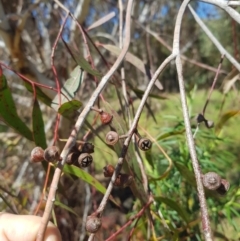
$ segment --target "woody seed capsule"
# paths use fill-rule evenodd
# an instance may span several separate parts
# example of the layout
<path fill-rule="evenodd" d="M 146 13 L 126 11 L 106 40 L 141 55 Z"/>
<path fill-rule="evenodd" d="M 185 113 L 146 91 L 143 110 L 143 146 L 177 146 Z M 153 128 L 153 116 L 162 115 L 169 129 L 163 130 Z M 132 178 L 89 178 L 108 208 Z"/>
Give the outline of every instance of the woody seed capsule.
<path fill-rule="evenodd" d="M 101 219 L 95 216 L 88 216 L 86 224 L 86 231 L 90 233 L 96 233 L 100 228 L 102 224 L 101 221 Z"/>
<path fill-rule="evenodd" d="M 44 159 L 48 162 L 55 162 L 60 160 L 60 157 L 59 148 L 55 146 L 51 146 L 47 148 L 44 152 Z"/>
<path fill-rule="evenodd" d="M 36 147 L 32 150 L 31 155 L 30 161 L 34 163 L 43 161 L 44 159 L 44 150 L 40 147 Z"/>

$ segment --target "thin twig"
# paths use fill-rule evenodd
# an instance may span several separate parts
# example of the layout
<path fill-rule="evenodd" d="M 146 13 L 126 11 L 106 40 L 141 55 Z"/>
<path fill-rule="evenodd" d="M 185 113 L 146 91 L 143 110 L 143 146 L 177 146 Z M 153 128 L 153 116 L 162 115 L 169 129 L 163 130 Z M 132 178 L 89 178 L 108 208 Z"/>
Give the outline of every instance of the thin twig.
<path fill-rule="evenodd" d="M 50 86 L 35 82 L 31 80 L 23 75 L 12 69 L 12 68 L 1 62 L 0 61 L 0 66 L 2 66 L 7 69 L 13 72 L 14 73 L 24 81 L 32 85 L 40 87 L 51 90 L 55 92 L 59 91 L 56 88 L 52 87 L 50 87 Z"/>
<path fill-rule="evenodd" d="M 130 123 L 131 119 L 129 108 L 127 93 L 126 86 L 125 77 L 124 60 L 123 62 L 120 70 L 121 72 L 121 77 L 122 91 L 125 103 L 125 111 L 124 108 L 123 110 L 123 114 L 125 117 L 125 112 L 126 109 L 127 116 L 127 120 L 130 126 Z M 122 0 L 120 0 L 118 1 L 119 5 L 119 48 L 122 49 L 123 43 L 123 12 L 124 14 L 123 4 Z"/>
<path fill-rule="evenodd" d="M 229 6 L 228 2 L 224 0 L 202 0 L 200 1 L 216 5 L 217 6 L 226 11 L 231 17 L 232 18 L 237 22 L 240 24 L 240 15 L 236 10 Z"/>
<path fill-rule="evenodd" d="M 233 42 L 234 48 L 234 56 L 237 60 L 239 56 L 238 45 L 237 37 L 238 37 L 236 26 L 237 26 L 235 21 L 233 19 L 231 20 L 232 30 L 232 36 L 234 43 Z M 239 2 L 240 4 L 240 1 Z"/>
<path fill-rule="evenodd" d="M 84 210 L 82 220 L 82 224 L 81 233 L 79 239 L 79 241 L 83 241 L 85 237 L 86 233 L 85 225 L 87 218 L 87 216 L 91 206 L 91 191 L 88 183 L 85 183 L 85 189 L 86 193 L 85 200 Z"/>
<path fill-rule="evenodd" d="M 115 62 L 111 68 L 102 79 L 98 86 L 93 93 L 87 104 L 79 116 L 74 128 L 71 133 L 67 142 L 61 154 L 62 161 L 58 163 L 52 181 L 49 192 L 49 194 L 44 212 L 41 223 L 38 233 L 36 241 L 43 241 L 43 239 L 47 223 L 48 223 L 50 216 L 54 203 L 57 189 L 63 167 L 66 161 L 68 155 L 71 149 L 74 145 L 76 141 L 77 135 L 83 124 L 87 116 L 98 97 L 108 82 L 110 78 L 119 66 L 123 60 L 128 50 L 130 42 L 130 30 L 131 12 L 133 0 L 129 0 L 128 3 L 126 17 L 126 25 L 129 26 L 126 30 L 126 36 L 123 48 L 120 54 Z"/>
<path fill-rule="evenodd" d="M 140 126 L 141 130 L 143 130 L 150 140 L 154 143 L 155 143 L 155 144 L 165 157 L 167 160 L 169 164 L 167 168 L 162 175 L 156 178 L 151 177 L 148 179 L 153 180 L 155 181 L 164 179 L 167 175 L 168 177 L 169 172 L 172 170 L 173 166 L 173 162 L 172 160 L 165 151 L 160 145 L 157 140 L 146 131 L 145 130 L 145 129 Z"/>
<path fill-rule="evenodd" d="M 67 14 L 64 19 L 62 24 L 60 28 L 57 36 L 53 45 L 51 55 L 51 66 L 53 73 L 56 85 L 58 92 L 58 102 L 59 108 L 61 105 L 61 92 L 60 81 L 59 81 L 57 72 L 55 66 L 54 62 L 55 50 L 57 46 L 57 44 L 59 40 L 65 25 L 69 14 Z M 54 130 L 54 139 L 53 143 L 55 143 L 56 142 L 58 137 L 57 135 L 60 118 L 60 114 L 58 113 L 56 118 L 56 122 Z"/>
<path fill-rule="evenodd" d="M 106 240 L 104 241 L 110 241 L 116 238 L 118 234 L 119 234 L 127 227 L 136 219 L 140 218 L 143 214 L 146 209 L 150 206 L 153 201 L 153 200 L 151 197 L 148 202 L 134 217 L 130 218 L 130 220 L 121 227 L 118 231 L 113 234 Z"/>
<path fill-rule="evenodd" d="M 208 95 L 207 99 L 203 108 L 202 115 L 204 116 L 206 109 L 211 97 L 211 95 L 214 89 L 218 76 L 219 72 L 221 68 L 224 57 L 224 55 L 222 55 L 220 61 L 219 65 L 218 66 L 218 73 L 217 71 L 213 82 Z"/>
<path fill-rule="evenodd" d="M 0 192 L 0 197 L 3 201 L 9 208 L 14 214 L 19 214 L 18 211 L 14 205 L 13 207 L 9 201 L 8 203 L 8 201 Z"/>
<path fill-rule="evenodd" d="M 104 57 L 95 44 L 92 40 L 88 33 L 87 32 L 81 25 L 72 13 L 58 0 L 54 0 L 58 5 L 60 7 L 68 14 L 70 15 L 72 19 L 76 22 L 76 24 L 79 28 L 79 29 L 82 34 L 83 39 L 89 56 L 91 65 L 94 70 L 95 67 L 94 62 L 91 55 L 89 47 L 87 41 L 86 36 L 90 42 L 94 47 L 101 57 L 108 68 L 109 70 L 110 68 L 110 66 Z M 98 81 L 96 77 L 94 75 L 95 83 L 98 84 Z M 99 95 L 102 100 L 104 100 L 104 99 L 101 93 Z"/>
<path fill-rule="evenodd" d="M 178 74 L 179 86 L 183 113 L 185 126 L 186 130 L 187 140 L 190 154 L 193 167 L 195 175 L 197 186 L 198 195 L 200 204 L 202 220 L 202 225 L 204 233 L 205 241 L 212 241 L 210 223 L 208 214 L 207 207 L 204 190 L 201 177 L 201 173 L 200 166 L 198 161 L 196 152 L 195 145 L 192 133 L 191 128 L 188 112 L 187 103 L 185 94 L 185 90 L 182 72 L 182 65 L 181 60 L 179 56 L 177 56 L 176 61 L 177 70 Z"/>
<path fill-rule="evenodd" d="M 48 200 L 51 198 L 51 205 L 48 205 L 48 201 L 47 204 L 45 208 L 43 217 L 41 220 L 41 225 L 38 232 L 37 237 L 37 241 L 41 241 L 43 240 L 52 209 L 55 198 L 56 191 L 57 189 L 58 182 L 55 178 L 55 183 L 52 181 L 52 185 L 54 183 L 54 189 L 51 184 Z M 54 75 L 55 81 L 57 88 L 59 100 L 58 99 L 58 104 L 60 107 L 61 103 L 61 91 L 60 84 L 57 73 L 54 63 L 54 59 L 55 51 L 56 47 L 61 35 L 67 20 L 69 14 L 67 14 L 64 19 L 54 43 L 52 48 L 51 57 L 51 67 Z M 54 142 L 56 142 L 57 138 L 57 132 L 59 124 L 60 116 L 59 112 L 57 115 L 56 122 L 54 130 Z M 49 175 L 49 165 L 45 183 L 46 185 Z M 56 175 L 54 175 L 53 179 L 54 181 L 54 177 L 56 177 Z M 59 169 L 56 169 L 55 174 L 56 172 Z M 61 172 L 60 172 L 59 177 L 60 179 L 60 176 Z M 43 191 L 43 195 L 44 193 L 46 191 Z M 50 194 L 51 192 L 52 196 Z"/>
<path fill-rule="evenodd" d="M 122 152 L 118 161 L 118 164 L 113 175 L 109 186 L 107 190 L 105 196 L 108 192 L 108 197 L 104 196 L 100 205 L 98 211 L 102 212 L 104 207 L 103 205 L 105 204 L 111 192 L 112 187 L 114 182 L 115 182 L 118 172 L 119 174 L 118 170 L 120 171 L 122 163 L 127 151 L 127 149 L 131 140 L 131 138 L 136 128 L 146 101 L 151 90 L 154 84 L 154 83 L 159 75 L 167 65 L 169 63 L 174 59 L 175 55 L 172 54 L 163 61 L 163 62 L 154 74 L 146 89 L 138 108 L 133 121 L 130 129 L 128 133 L 128 137 L 125 139 L 123 147 Z M 105 198 L 106 200 L 103 199 Z"/>
<path fill-rule="evenodd" d="M 86 49 L 88 57 L 90 61 L 91 66 L 94 70 L 95 68 L 95 67 L 93 59 L 91 55 L 91 54 L 88 44 L 85 32 L 83 29 L 83 27 L 78 22 L 76 19 L 74 19 L 82 35 L 83 39 Z M 96 85 L 98 84 L 98 80 L 96 76 L 94 76 L 94 78 Z M 101 93 L 100 96 L 102 100 L 103 98 L 102 94 Z"/>
<path fill-rule="evenodd" d="M 135 19 L 135 23 L 140 27 L 146 31 L 146 32 L 150 34 L 157 40 L 165 47 L 170 51 L 172 51 L 172 47 L 169 45 L 168 44 L 160 35 L 153 31 L 149 28 L 144 26 L 137 21 Z M 193 59 L 189 59 L 189 58 L 182 54 L 181 53 L 181 58 L 186 61 L 195 65 L 201 68 L 202 68 L 215 72 L 217 72 L 217 69 L 208 65 L 205 64 L 197 61 Z M 221 73 L 227 73 L 226 71 L 222 70 L 221 69 Z"/>
<path fill-rule="evenodd" d="M 188 7 L 190 10 L 192 14 L 196 21 L 205 33 L 210 39 L 217 48 L 222 55 L 225 55 L 228 60 L 240 71 L 240 65 L 236 59 L 227 51 L 215 37 L 212 33 L 207 27 L 204 23 L 198 16 L 194 10 L 189 3 Z M 240 14 L 239 16 L 239 24 L 240 22 Z"/>
<path fill-rule="evenodd" d="M 182 65 L 180 53 L 180 32 L 183 15 L 190 0 L 184 0 L 178 12 L 175 26 L 173 44 L 173 53 L 176 53 L 176 65 L 178 76 L 180 95 L 184 120 L 186 131 L 187 142 L 195 175 L 200 206 L 201 211 L 202 223 L 203 232 L 205 241 L 212 241 L 212 236 L 206 200 L 201 176 L 201 171 L 196 152 L 195 145 L 192 132 L 190 123 L 188 110 L 186 96 L 185 92 L 184 81 L 182 71 Z"/>
<path fill-rule="evenodd" d="M 17 198 L 18 196 L 17 195 L 12 193 L 5 188 L 0 184 L 0 190 L 1 190 L 11 196 Z"/>
<path fill-rule="evenodd" d="M 51 168 L 51 164 L 49 162 L 46 173 L 46 177 L 44 181 L 44 183 L 43 190 L 41 195 L 40 200 L 34 212 L 34 215 L 38 215 L 37 214 L 41 206 L 43 199 L 45 196 L 46 191 L 48 182 L 48 178 L 50 173 Z"/>
<path fill-rule="evenodd" d="M 136 113 L 130 129 L 128 133 L 128 137 L 125 140 L 120 157 L 119 158 L 114 172 L 105 194 L 96 212 L 100 217 L 106 205 L 110 195 L 113 187 L 113 183 L 114 183 L 118 175 L 121 170 L 123 163 L 125 157 L 128 149 L 128 147 L 131 141 L 132 136 L 135 131 L 141 114 L 149 94 L 155 82 L 159 75 L 170 62 L 174 59 L 176 55 L 172 54 L 170 56 L 166 58 L 154 74 L 152 78 L 149 83 L 140 103 Z M 92 241 L 94 236 L 95 235 L 90 235 L 88 241 Z"/>
<path fill-rule="evenodd" d="M 229 6 L 240 6 L 240 1 L 229 1 L 227 2 Z"/>

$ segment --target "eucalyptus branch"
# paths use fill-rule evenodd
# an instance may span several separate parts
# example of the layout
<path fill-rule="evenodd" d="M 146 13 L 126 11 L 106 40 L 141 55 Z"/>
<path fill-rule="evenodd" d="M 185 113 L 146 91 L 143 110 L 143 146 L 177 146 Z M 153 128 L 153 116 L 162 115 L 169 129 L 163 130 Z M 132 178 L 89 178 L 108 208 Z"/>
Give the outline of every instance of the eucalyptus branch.
<path fill-rule="evenodd" d="M 61 89 L 59 80 L 56 68 L 55 67 L 54 61 L 55 51 L 56 47 L 61 35 L 65 25 L 68 18 L 69 14 L 66 14 L 66 15 L 60 28 L 57 36 L 52 49 L 51 54 L 51 66 L 53 73 L 56 85 L 58 92 L 58 102 L 59 108 L 61 105 L 61 100 L 62 102 L 61 95 Z M 59 125 L 60 119 L 60 114 L 57 114 L 56 123 L 54 130 L 54 144 L 57 140 L 57 133 Z M 48 179 L 48 176 L 47 177 Z"/>
<path fill-rule="evenodd" d="M 126 26 L 128 26 L 126 29 L 126 35 L 122 51 L 113 65 L 110 69 L 102 79 L 98 86 L 93 93 L 87 104 L 81 113 L 75 125 L 61 154 L 62 161 L 58 163 L 52 181 L 50 188 L 48 197 L 42 220 L 38 233 L 36 241 L 43 241 L 44 235 L 46 228 L 46 226 L 49 220 L 50 216 L 54 203 L 57 189 L 61 174 L 68 155 L 71 149 L 74 145 L 76 141 L 77 135 L 79 131 L 83 125 L 84 121 L 101 92 L 104 88 L 108 82 L 110 78 L 117 69 L 123 60 L 128 50 L 130 42 L 130 30 L 131 12 L 133 0 L 129 0 L 127 7 L 126 16 Z"/>
<path fill-rule="evenodd" d="M 166 48 L 170 51 L 172 52 L 172 47 L 157 33 L 153 31 L 148 27 L 146 27 L 140 23 L 136 20 L 134 20 L 137 25 L 143 29 L 152 36 L 158 41 Z M 215 72 L 219 71 L 217 69 L 208 65 L 197 61 L 193 59 L 191 59 L 187 57 L 181 53 L 181 58 L 186 61 L 201 68 L 202 68 Z M 220 73 L 224 73 L 226 74 L 227 72 L 223 70 L 221 70 Z"/>
<path fill-rule="evenodd" d="M 223 56 L 224 54 L 228 60 L 240 71 L 240 65 L 236 59 L 227 51 L 215 37 L 203 22 L 198 16 L 194 10 L 189 3 L 188 7 L 190 10 L 192 14 L 196 21 L 202 29 L 210 39 L 220 52 Z"/>
<path fill-rule="evenodd" d="M 221 0 L 200 0 L 200 1 L 216 5 L 217 6 L 226 11 L 234 20 L 240 24 L 240 15 L 236 10 L 229 6 L 229 5 L 228 1 L 227 1 Z M 229 1 L 229 2 L 233 2 L 231 1 Z"/>
<path fill-rule="evenodd" d="M 122 64 L 121 71 L 121 75 L 122 91 L 125 102 L 125 108 L 123 109 L 123 113 L 125 116 L 125 110 L 127 114 L 127 124 L 128 122 L 130 128 L 131 124 L 131 117 L 130 113 L 129 104 L 126 87 L 125 75 L 124 62 Z M 141 155 L 139 152 L 138 148 L 137 150 L 135 150 L 136 161 L 138 162 L 142 174 L 143 182 L 144 189 L 147 190 L 148 184 L 147 176 L 145 171 Z M 120 49 L 122 48 L 123 40 L 123 14 L 124 10 L 123 8 L 123 4 L 122 0 L 119 0 L 119 8 L 120 12 L 119 25 L 119 45 Z M 132 139 L 132 142 L 135 143 L 135 139 Z"/>
<path fill-rule="evenodd" d="M 176 57 L 176 66 L 178 74 L 180 93 L 187 138 L 188 145 L 193 165 L 197 185 L 197 189 L 199 198 L 202 217 L 202 222 L 205 241 L 212 241 L 211 231 L 206 202 L 205 195 L 202 183 L 200 167 L 198 162 L 193 138 L 190 123 L 186 99 L 183 76 L 182 73 L 182 67 L 179 44 L 180 42 L 180 32 L 183 15 L 190 0 L 184 0 L 179 10 L 175 26 L 172 52 L 171 55 L 164 60 L 152 77 L 143 96 L 129 130 L 127 138 L 126 138 L 114 172 L 105 194 L 96 212 L 95 213 L 101 216 L 111 193 L 115 181 L 122 167 L 124 159 L 127 153 L 130 142 L 137 127 L 140 116 L 150 92 L 158 76 L 169 63 Z M 101 92 L 107 84 L 109 79 L 120 65 L 121 64 L 130 44 L 130 29 L 131 11 L 133 0 L 129 0 L 127 8 L 126 19 L 126 37 L 120 54 L 113 66 L 103 78 L 89 100 L 86 106 L 81 113 L 69 138 L 61 154 L 62 160 L 57 166 L 50 189 L 45 211 L 43 216 L 42 223 L 37 241 L 42 240 L 44 232 L 44 227 L 49 219 L 53 205 L 60 176 L 68 154 L 71 148 L 75 143 L 77 134 L 81 128 L 87 115 L 91 109 Z M 216 5 L 220 5 L 233 17 L 237 22 L 238 16 L 235 10 L 231 9 L 228 5 L 224 5 L 221 1 L 208 1 L 212 2 L 216 2 Z M 53 0 L 57 2 L 64 10 L 68 11 L 58 0 Z M 89 236 L 89 241 L 94 239 L 94 234 Z M 237 63 L 233 61 L 234 57 L 232 60 L 236 65 Z M 227 56 L 226 52 L 223 53 Z"/>
<path fill-rule="evenodd" d="M 130 114 L 128 100 L 126 88 L 125 75 L 124 62 L 123 60 L 121 67 L 120 72 L 121 70 L 121 76 L 122 92 L 125 104 L 123 108 L 123 116 L 129 124 L 130 126 Z M 120 0 L 118 1 L 119 7 L 119 48 L 122 49 L 123 43 L 123 35 L 124 37 L 123 31 L 124 27 L 123 24 L 123 17 L 124 9 L 122 0 Z M 126 116 L 127 113 L 127 118 Z"/>
<path fill-rule="evenodd" d="M 123 61 L 121 68 L 121 77 L 122 91 L 125 103 L 125 107 L 127 115 L 127 120 L 130 125 L 130 114 L 128 100 L 126 88 L 125 75 L 124 63 Z M 123 12 L 124 14 L 123 4 L 122 0 L 117 1 L 119 2 L 119 45 L 120 49 L 122 49 L 123 43 Z M 125 111 L 123 110 L 124 111 L 123 113 L 125 116 Z"/>
<path fill-rule="evenodd" d="M 135 131 L 146 101 L 151 90 L 155 82 L 159 75 L 170 62 L 174 59 L 176 55 L 172 54 L 170 56 L 166 58 L 156 71 L 153 76 L 149 83 L 140 103 L 129 131 L 128 134 L 127 138 L 125 139 L 123 147 L 114 172 L 111 178 L 111 180 L 109 184 L 105 194 L 101 201 L 99 207 L 95 213 L 101 216 L 104 209 L 106 205 L 110 195 L 113 188 L 113 185 L 116 180 L 117 177 L 121 170 L 123 163 L 125 157 L 127 153 L 128 147 L 131 141 L 132 136 Z M 89 241 L 93 240 L 94 234 L 91 234 L 88 240 Z"/>
<path fill-rule="evenodd" d="M 226 3 L 230 6 L 240 6 L 240 1 L 229 1 Z"/>
<path fill-rule="evenodd" d="M 114 240 L 117 236 L 119 234 L 127 227 L 137 219 L 141 217 L 146 209 L 150 206 L 153 201 L 153 199 L 149 199 L 148 203 L 141 209 L 138 213 L 128 220 L 128 222 L 123 225 L 118 231 L 113 234 L 106 240 L 104 241 L 109 241 Z"/>
<path fill-rule="evenodd" d="M 212 241 L 212 236 L 209 218 L 206 201 L 201 175 L 201 171 L 196 152 L 195 145 L 192 132 L 190 123 L 188 110 L 186 96 L 185 92 L 184 81 L 182 71 L 182 65 L 180 53 L 180 32 L 183 15 L 190 0 L 184 0 L 178 12 L 175 26 L 173 44 L 173 53 L 176 53 L 176 65 L 178 76 L 180 95 L 185 126 L 186 132 L 187 141 L 189 149 L 196 180 L 197 189 L 200 205 L 202 221 L 203 231 L 205 241 Z"/>
<path fill-rule="evenodd" d="M 198 155 L 198 144 L 195 140 L 195 135 L 199 129 L 199 123 L 203 121 L 208 129 L 214 124 L 204 118 L 219 74 L 224 74 L 228 71 L 221 70 L 222 58 L 217 70 L 208 60 L 204 63 L 198 62 L 202 41 L 197 41 L 199 32 L 208 36 L 209 43 L 213 42 L 213 49 L 220 50 L 217 59 L 222 55 L 227 57 L 234 69 L 225 79 L 224 94 L 234 85 L 240 70 L 240 63 L 237 59 L 238 54 L 236 26 L 240 21 L 240 14 L 236 6 L 240 6 L 240 1 L 233 0 L 196 0 L 208 3 L 223 12 L 224 16 L 219 15 L 224 21 L 225 11 L 231 18 L 232 28 L 226 37 L 232 36 L 234 53 L 228 52 L 205 21 L 199 17 L 189 3 L 192 0 L 182 0 L 171 4 L 167 1 L 138 1 L 130 0 L 104 1 L 100 6 L 88 7 L 95 1 L 83 0 L 76 1 L 71 5 L 67 5 L 61 0 L 53 0 L 54 7 L 39 4 L 43 1 L 37 0 L 24 12 L 22 0 L 15 6 L 0 2 L 0 13 L 3 17 L 0 31 L 5 37 L 5 45 L 0 43 L 3 50 L 3 61 L 8 61 L 8 57 L 4 50 L 7 46 L 12 59 L 10 68 L 0 61 L 0 121 L 4 121 L 3 128 L 5 132 L 11 127 L 16 134 L 35 141 L 36 148 L 31 152 L 30 160 L 32 164 L 43 161 L 48 167 L 41 197 L 34 213 L 36 216 L 40 207 L 44 205 L 45 209 L 34 233 L 35 241 L 44 241 L 48 235 L 49 220 L 57 221 L 54 210 L 55 202 L 59 195 L 58 191 L 60 179 L 65 172 L 70 173 L 85 182 L 86 190 L 82 189 L 86 195 L 78 203 L 84 208 L 82 217 L 65 214 L 66 220 L 74 221 L 62 226 L 60 231 L 63 236 L 66 228 L 75 232 L 79 241 L 87 239 L 91 241 L 101 239 L 105 236 L 106 241 L 116 239 L 118 234 L 125 235 L 128 231 L 128 240 L 134 239 L 142 224 L 146 230 L 145 240 L 160 240 L 173 238 L 183 232 L 190 230 L 184 234 L 184 238 L 200 235 L 203 241 L 213 241 L 216 232 L 212 232 L 210 222 L 213 217 L 209 216 L 205 192 L 208 188 L 213 197 L 226 194 L 229 187 L 228 181 L 212 171 L 204 174 L 204 165 L 202 157 Z M 158 142 L 164 139 L 169 140 L 178 135 L 184 136 L 184 150 L 188 155 L 186 162 L 191 162 L 194 179 L 194 187 L 186 192 L 175 195 L 180 200 L 184 194 L 183 202 L 188 200 L 192 191 L 197 194 L 198 218 L 190 222 L 186 212 L 177 209 L 177 215 L 183 219 L 177 225 L 176 232 L 172 232 L 175 222 L 161 213 L 162 206 L 172 202 L 171 210 L 177 205 L 175 197 L 166 197 L 171 192 L 157 185 L 172 173 L 175 162 L 168 156 L 169 152 L 177 159 L 181 158 L 174 149 L 174 143 L 165 151 Z M 159 96 L 153 86 L 163 89 L 159 79 L 166 75 L 166 88 L 172 89 L 175 83 L 167 80 L 174 78 L 177 72 L 181 118 L 184 122 L 183 130 L 174 112 L 174 105 L 172 110 L 174 117 L 170 117 L 176 125 L 157 137 L 153 137 L 141 127 L 140 121 L 144 115 L 149 97 L 157 100 L 155 111 L 159 110 L 161 102 L 166 96 Z M 199 67 L 216 74 L 201 112 L 198 116 L 195 134 L 190 123 L 190 108 L 187 102 L 185 67 L 194 78 L 200 74 L 188 67 Z M 69 52 L 82 71 L 73 71 L 63 88 L 72 96 L 80 97 L 84 105 L 76 112 L 77 100 L 68 106 L 74 113 L 67 118 L 71 127 L 64 126 L 66 140 L 58 138 L 60 116 L 58 109 L 65 100 L 70 101 L 71 97 L 62 92 L 59 80 L 60 74 L 65 76 L 72 64 L 68 59 Z M 130 187 L 132 194 L 138 201 L 134 207 L 136 212 L 128 217 L 124 224 L 116 211 L 107 218 L 108 204 L 112 198 L 114 188 Z M 25 114 L 17 110 L 22 107 L 22 96 L 28 89 L 31 92 L 35 105 L 27 115 L 32 121 L 32 129 L 25 120 Z M 44 150 L 39 146 L 45 147 L 48 126 L 52 126 L 55 119 L 52 142 L 61 141 L 61 155 L 54 144 L 53 155 L 48 155 L 49 147 Z M 101 29 L 112 34 L 106 37 L 121 49 L 117 51 L 112 45 L 104 46 L 97 41 Z M 48 120 L 44 128 L 46 110 L 36 103 L 37 99 L 56 110 L 54 119 Z M 2 67 L 11 70 L 27 84 L 27 90 L 12 78 L 2 74 Z M 77 45 L 76 38 L 78 34 L 83 52 L 78 62 L 68 45 Z M 16 207 L 7 200 L 1 191 L 11 194 L 0 185 L 0 196 L 6 204 L 6 210 L 17 214 Z M 90 13 L 85 23 L 92 25 L 85 30 L 75 14 L 82 7 L 84 15 Z M 132 76 L 138 82 L 147 77 L 147 84 L 143 91 L 131 85 L 128 79 Z M 102 175 L 96 173 L 92 155 L 94 151 L 100 165 L 105 162 Z M 5 160 L 3 168 L 11 171 L 7 162 L 9 142 L 4 138 L 3 143 L 6 150 L 1 156 Z M 70 189 L 66 187 L 68 197 L 73 200 L 80 188 L 71 185 Z M 164 159 L 162 168 L 153 160 L 156 149 Z M 160 117 L 159 129 L 151 126 L 151 122 L 144 123 L 153 131 L 161 131 L 161 126 L 169 125 Z M 102 192 L 101 182 L 107 185 L 98 203 L 95 197 L 96 191 Z M 25 147 L 25 142 L 20 142 L 11 134 L 6 136 L 17 141 L 17 151 Z M 105 150 L 96 143 L 86 142 L 94 138 L 105 144 L 110 150 Z M 186 12 L 195 18 L 197 24 L 192 26 L 183 21 L 189 19 Z M 30 12 L 39 5 L 39 7 L 31 22 L 27 22 Z M 41 41 L 44 36 L 48 39 L 50 34 L 55 36 L 51 48 L 48 41 Z M 52 76 L 54 87 L 50 87 L 47 68 L 53 72 Z M 160 25 L 154 29 L 158 20 L 165 22 L 172 22 L 171 26 Z M 109 103 L 103 98 L 104 92 L 109 92 Z M 83 176 L 79 168 L 83 168 L 91 173 Z M 65 30 L 70 43 L 65 43 L 63 34 Z M 118 11 L 117 20 L 111 18 L 117 14 L 110 10 L 114 8 Z M 60 37 L 67 48 L 58 46 Z M 93 72 L 97 63 L 102 73 Z M 142 50 L 146 52 L 142 58 L 136 58 Z M 200 224 L 199 233 L 195 233 L 194 226 Z M 141 156 L 142 150 L 146 155 L 146 164 Z M 54 27 L 53 22 L 60 19 L 61 23 Z M 70 19 L 75 32 L 71 34 L 72 25 L 67 24 Z M 20 30 L 13 32 L 8 31 L 13 23 L 13 29 Z M 121 198 L 124 210 L 129 208 Z M 114 105 L 117 97 L 120 110 Z M 75 166 L 67 171 L 66 164 Z M 108 85 L 113 85 L 116 92 L 111 94 L 112 87 Z M 22 157 L 28 154 L 28 150 L 21 153 Z M 174 33 L 169 35 L 169 30 L 174 28 Z M 39 81 L 43 84 L 32 81 L 30 77 Z M 131 42 L 133 54 L 129 54 Z M 22 74 L 11 69 L 16 67 Z M 41 23 L 46 33 L 42 34 Z M 192 57 L 184 55 L 186 50 Z M 200 80 L 195 83 L 208 84 Z M 41 182 L 41 175 L 35 180 Z M 33 203 L 30 212 L 37 205 Z M 146 76 L 139 74 L 142 69 Z M 39 165 L 31 177 L 37 173 Z M 115 225 L 122 223 L 120 229 Z M 26 39 L 23 31 L 29 35 Z M 87 72 L 87 79 L 82 74 Z M 53 172 L 49 181 L 50 170 Z M 40 150 L 39 155 L 34 150 Z M 15 162 L 11 157 L 9 162 Z M 132 27 L 136 22 L 137 28 Z M 30 34 L 34 30 L 36 35 Z M 166 180 L 171 184 L 173 180 Z M 112 56 L 118 52 L 117 57 Z M 78 140 L 80 133 L 82 138 Z M 168 99 L 173 95 L 169 94 Z"/>

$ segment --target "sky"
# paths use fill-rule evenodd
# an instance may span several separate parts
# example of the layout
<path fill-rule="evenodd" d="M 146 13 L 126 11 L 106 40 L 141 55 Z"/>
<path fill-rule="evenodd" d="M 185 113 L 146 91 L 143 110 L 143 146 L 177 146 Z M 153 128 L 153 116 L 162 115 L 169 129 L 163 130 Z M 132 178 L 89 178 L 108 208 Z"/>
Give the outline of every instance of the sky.
<path fill-rule="evenodd" d="M 211 4 L 205 3 L 200 1 L 199 0 L 197 9 L 195 9 L 200 18 L 204 19 L 205 20 L 210 19 L 214 19 L 218 18 L 218 14 L 217 7 Z M 41 9 L 45 12 L 43 12 L 44 16 L 46 16 L 50 17 L 49 12 L 51 5 L 48 3 L 46 3 L 41 5 Z M 89 11 L 89 15 L 87 19 L 86 20 L 86 24 L 87 26 L 91 24 L 92 24 L 92 19 L 94 15 L 94 8 L 90 8 Z M 70 25 L 72 20 L 69 18 L 67 22 L 65 30 L 63 35 L 65 40 L 68 41 L 68 37 L 67 37 L 69 33 L 68 28 Z M 70 0 L 66 0 L 66 7 L 70 9 L 70 11 L 74 12 L 73 3 L 75 1 Z M 164 15 L 168 14 L 168 7 L 162 7 L 160 15 L 164 16 Z M 49 21 L 45 21 L 45 23 L 41 22 L 37 24 L 40 30 L 44 29 L 42 25 L 43 24 L 45 24 Z M 41 11 L 37 13 L 37 11 L 33 9 L 32 13 L 34 17 L 35 16 L 41 12 Z M 118 16 L 116 15 L 117 16 L 110 21 L 118 21 Z M 117 13 L 118 9 L 111 9 L 111 11 L 115 11 Z M 32 0 L 33 3 L 37 0 Z M 48 18 L 44 19 L 47 20 Z"/>
<path fill-rule="evenodd" d="M 211 4 L 202 2 L 199 1 L 199 4 L 197 9 L 196 10 L 197 14 L 203 19 L 208 19 L 208 18 L 212 19 L 213 18 L 217 18 L 218 16 L 217 7 Z"/>

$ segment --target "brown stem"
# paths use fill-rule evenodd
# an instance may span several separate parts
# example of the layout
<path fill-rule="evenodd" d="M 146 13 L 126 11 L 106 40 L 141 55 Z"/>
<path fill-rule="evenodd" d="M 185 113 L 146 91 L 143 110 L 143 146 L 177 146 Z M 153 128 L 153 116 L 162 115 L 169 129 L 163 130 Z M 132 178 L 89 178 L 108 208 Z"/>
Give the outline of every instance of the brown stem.
<path fill-rule="evenodd" d="M 130 29 L 131 11 L 133 0 L 129 0 L 127 10 L 126 25 L 129 26 L 126 30 L 126 36 L 123 48 L 120 54 L 115 62 L 108 72 L 104 76 L 92 95 L 85 107 L 79 116 L 74 128 L 71 133 L 67 142 L 64 148 L 61 153 L 62 161 L 58 163 L 57 167 L 54 174 L 49 193 L 41 224 L 38 233 L 36 241 L 43 241 L 43 239 L 47 224 L 49 220 L 51 212 L 53 208 L 57 189 L 63 167 L 66 161 L 68 155 L 71 149 L 75 144 L 78 132 L 82 127 L 86 117 L 100 94 L 108 82 L 110 78 L 120 65 L 124 58 L 128 50 L 130 42 Z M 60 2 L 55 0 L 58 4 L 62 5 Z"/>
<path fill-rule="evenodd" d="M 224 57 L 224 55 L 222 55 L 220 61 L 215 77 L 209 92 L 207 99 L 203 108 L 202 115 L 204 116 L 206 109 L 211 97 L 211 95 L 214 89 L 218 76 L 219 73 L 221 68 Z"/>
<path fill-rule="evenodd" d="M 182 65 L 180 53 L 180 34 L 181 26 L 183 15 L 190 0 L 184 0 L 178 12 L 175 26 L 173 44 L 173 51 L 176 55 L 176 65 L 178 76 L 180 95 L 185 126 L 186 130 L 186 134 L 188 146 L 195 175 L 197 187 L 197 189 L 200 205 L 202 221 L 202 225 L 204 237 L 205 241 L 213 241 L 212 236 L 210 222 L 208 214 L 207 205 L 203 186 L 200 166 L 198 161 L 193 136 L 191 128 L 187 103 L 183 76 L 182 69 Z"/>
<path fill-rule="evenodd" d="M 126 223 L 116 232 L 113 234 L 106 240 L 104 241 L 109 241 L 114 240 L 117 236 L 118 235 L 127 227 L 136 219 L 142 216 L 145 210 L 150 206 L 153 201 L 153 200 L 154 199 L 150 198 L 147 204 L 133 217 Z M 131 237 L 131 234 L 130 235 Z"/>

